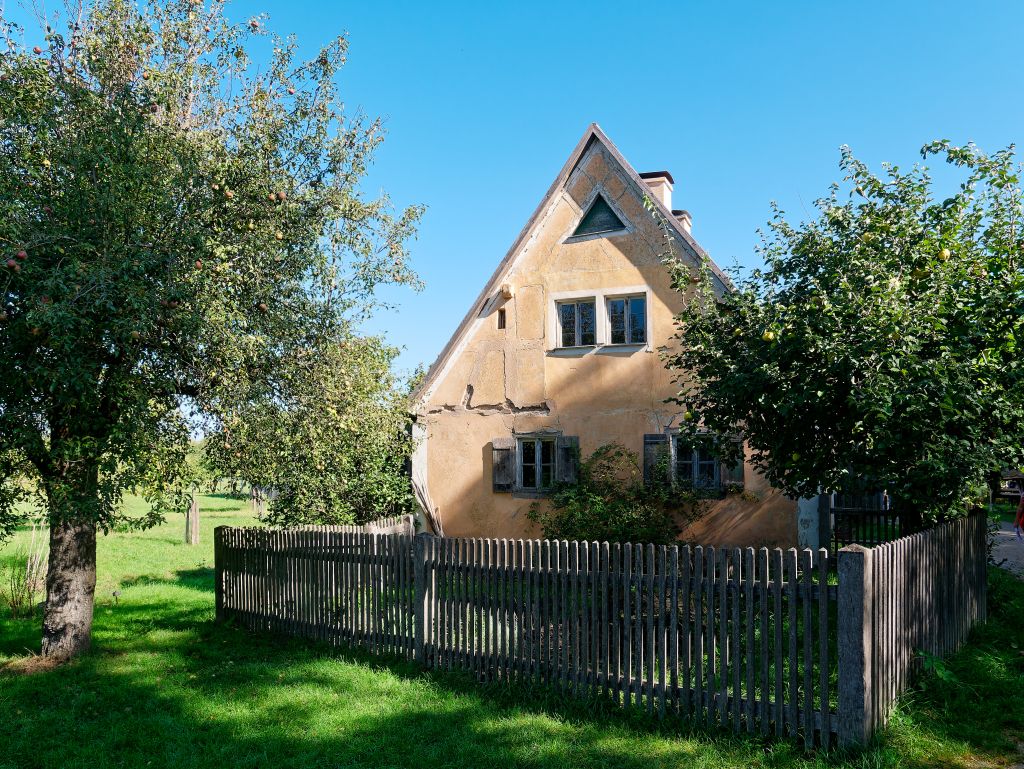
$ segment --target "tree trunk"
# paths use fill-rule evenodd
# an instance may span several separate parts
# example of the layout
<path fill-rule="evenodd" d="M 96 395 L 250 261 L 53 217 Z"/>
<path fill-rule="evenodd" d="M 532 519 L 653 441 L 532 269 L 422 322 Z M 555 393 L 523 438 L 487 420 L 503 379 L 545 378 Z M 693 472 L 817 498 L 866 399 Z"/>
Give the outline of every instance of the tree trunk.
<path fill-rule="evenodd" d="M 50 523 L 50 549 L 46 585 L 47 593 L 42 634 L 42 656 L 60 660 L 68 659 L 87 650 L 90 646 L 96 579 L 96 524 L 91 521 Z"/>

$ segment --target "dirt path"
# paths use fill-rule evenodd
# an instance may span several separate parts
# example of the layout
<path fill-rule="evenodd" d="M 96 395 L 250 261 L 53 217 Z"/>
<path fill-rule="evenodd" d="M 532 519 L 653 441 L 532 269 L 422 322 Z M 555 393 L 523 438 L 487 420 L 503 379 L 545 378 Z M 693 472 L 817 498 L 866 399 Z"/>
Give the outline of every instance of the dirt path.
<path fill-rule="evenodd" d="M 1002 564 L 1003 568 L 1024 579 L 1024 540 L 1017 538 L 1012 524 L 1000 521 L 1000 530 L 996 532 L 992 555 L 994 560 L 997 564 L 1005 560 Z"/>

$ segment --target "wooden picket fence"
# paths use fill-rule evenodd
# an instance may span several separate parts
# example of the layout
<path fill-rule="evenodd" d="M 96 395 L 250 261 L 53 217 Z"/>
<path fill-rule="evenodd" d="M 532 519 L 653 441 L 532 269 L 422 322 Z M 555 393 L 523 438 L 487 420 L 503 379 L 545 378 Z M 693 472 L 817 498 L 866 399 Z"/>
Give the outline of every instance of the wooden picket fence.
<path fill-rule="evenodd" d="M 974 624 L 985 621 L 987 596 L 987 523 L 984 514 L 973 514 L 967 517 L 952 520 L 869 549 L 855 545 L 839 551 L 839 616 L 845 619 L 839 623 L 839 660 L 841 679 L 848 685 L 840 687 L 840 709 L 846 720 L 845 728 L 851 742 L 864 742 L 887 721 L 896 698 L 906 689 L 923 666 L 925 655 L 941 658 L 960 649 Z"/>
<path fill-rule="evenodd" d="M 434 668 L 469 670 L 482 680 L 519 681 L 550 685 L 577 696 L 600 697 L 659 716 L 681 716 L 699 724 L 802 739 L 806 745 L 863 742 L 883 723 L 893 698 L 909 681 L 914 649 L 929 648 L 941 655 L 958 647 L 984 599 L 984 522 L 969 518 L 946 531 L 930 530 L 873 550 L 844 548 L 835 559 L 827 551 L 644 545 L 534 540 L 453 539 L 312 527 L 300 530 L 216 529 L 217 615 L 253 629 L 281 632 L 398 655 Z M 947 617 L 952 627 L 940 645 L 922 646 L 925 631 Z M 959 597 L 938 603 L 920 603 L 928 586 Z M 882 648 L 900 635 L 904 669 Z M 968 577 L 954 578 L 944 573 L 968 562 Z M 898 632 L 902 622 L 916 622 L 920 633 Z"/>

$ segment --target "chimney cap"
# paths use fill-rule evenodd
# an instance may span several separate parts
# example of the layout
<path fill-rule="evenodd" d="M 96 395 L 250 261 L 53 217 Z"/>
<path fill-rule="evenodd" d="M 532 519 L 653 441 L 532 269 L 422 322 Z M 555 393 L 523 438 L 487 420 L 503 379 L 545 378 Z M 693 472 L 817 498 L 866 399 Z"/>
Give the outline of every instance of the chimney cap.
<path fill-rule="evenodd" d="M 667 178 L 670 183 L 674 185 L 674 180 L 670 172 L 664 170 L 659 171 L 641 172 L 639 175 L 641 179 Z"/>
<path fill-rule="evenodd" d="M 682 209 L 673 209 L 671 213 L 675 216 L 679 217 L 680 216 L 690 216 L 690 212 L 686 210 Z"/>

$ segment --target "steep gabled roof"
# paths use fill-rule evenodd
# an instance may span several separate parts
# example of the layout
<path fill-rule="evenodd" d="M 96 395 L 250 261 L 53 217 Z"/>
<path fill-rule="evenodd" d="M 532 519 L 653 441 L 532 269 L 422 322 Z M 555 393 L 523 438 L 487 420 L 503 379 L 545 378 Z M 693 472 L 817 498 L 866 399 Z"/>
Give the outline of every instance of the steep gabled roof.
<path fill-rule="evenodd" d="M 413 393 L 412 400 L 415 408 L 430 392 L 448 367 L 463 340 L 470 334 L 475 323 L 479 321 L 480 312 L 485 303 L 498 289 L 535 231 L 545 212 L 558 192 L 562 188 L 593 143 L 598 142 L 622 169 L 639 194 L 649 194 L 649 189 L 639 173 L 632 167 L 600 127 L 595 123 L 591 123 L 548 190 L 481 292 L 452 336 Z M 661 217 L 667 223 L 683 252 L 697 266 L 708 256 L 690 233 L 686 231 L 673 213 L 656 196 L 648 195 Z M 722 270 L 712 261 L 707 259 L 715 281 L 715 288 L 722 293 L 732 290 L 732 283 Z"/>

